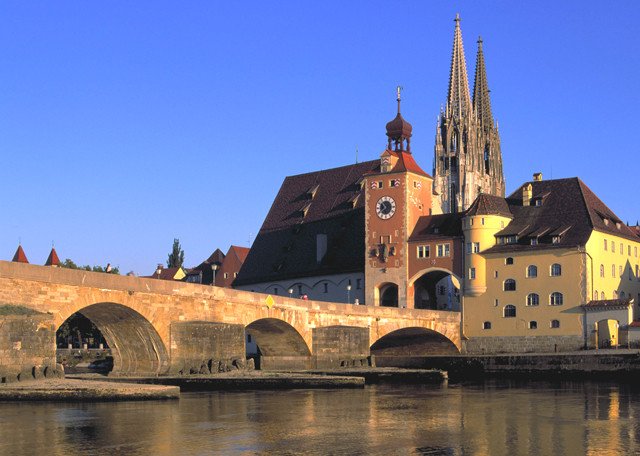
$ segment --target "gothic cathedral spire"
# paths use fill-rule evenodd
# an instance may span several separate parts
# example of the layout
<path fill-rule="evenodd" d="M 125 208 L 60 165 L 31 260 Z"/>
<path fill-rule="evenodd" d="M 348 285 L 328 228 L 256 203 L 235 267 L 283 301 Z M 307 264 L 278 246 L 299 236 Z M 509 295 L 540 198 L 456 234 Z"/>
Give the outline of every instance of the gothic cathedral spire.
<path fill-rule="evenodd" d="M 505 191 L 499 135 L 492 116 L 483 50 L 481 40 L 478 41 L 478 51 L 474 85 L 473 102 L 470 93 L 459 15 L 456 15 L 452 56 L 446 108 L 438 117 L 433 171 L 434 179 L 434 194 L 438 194 L 442 211 L 448 213 L 464 211 L 469 207 L 480 193 L 503 196 Z"/>

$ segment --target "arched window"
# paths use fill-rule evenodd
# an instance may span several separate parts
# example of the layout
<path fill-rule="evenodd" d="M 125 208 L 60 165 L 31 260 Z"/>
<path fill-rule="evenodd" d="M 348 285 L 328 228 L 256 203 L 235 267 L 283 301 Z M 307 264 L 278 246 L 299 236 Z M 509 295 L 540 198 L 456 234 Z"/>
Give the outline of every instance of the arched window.
<path fill-rule="evenodd" d="M 504 291 L 516 291 L 516 281 L 513 279 L 506 279 L 504 282 L 503 287 Z"/>
<path fill-rule="evenodd" d="M 537 266 L 533 265 L 529 265 L 527 268 L 527 277 L 532 278 L 538 277 L 537 276 Z"/>
<path fill-rule="evenodd" d="M 527 306 L 538 306 L 539 304 L 539 295 L 535 293 L 529 293 L 531 294 L 527 295 Z"/>
<path fill-rule="evenodd" d="M 596 289 L 594 292 L 594 298 L 592 299 L 597 300 L 598 300 L 599 296 L 598 292 Z"/>
<path fill-rule="evenodd" d="M 483 324 L 483 329 L 487 330 L 491 329 L 491 322 L 489 321 L 485 321 Z"/>
<path fill-rule="evenodd" d="M 550 305 L 554 306 L 558 306 L 563 305 L 563 297 L 562 293 L 558 292 L 553 292 L 550 296 Z"/>
<path fill-rule="evenodd" d="M 558 320 L 551 320 L 551 325 L 550 323 L 551 328 L 560 328 L 560 321 Z"/>
<path fill-rule="evenodd" d="M 503 314 L 505 318 L 515 318 L 516 316 L 516 307 L 513 305 L 506 305 L 504 308 L 504 312 Z"/>
<path fill-rule="evenodd" d="M 605 271 L 604 266 L 602 263 L 600 266 L 600 277 L 602 277 L 602 279 L 605 275 Z"/>
<path fill-rule="evenodd" d="M 561 265 L 556 263 L 551 266 L 551 276 L 555 277 L 557 276 L 561 276 L 562 271 L 561 270 Z"/>
<path fill-rule="evenodd" d="M 601 300 L 605 300 L 605 294 L 603 290 L 601 293 Z"/>
<path fill-rule="evenodd" d="M 511 257 L 507 257 L 505 260 L 505 264 L 508 265 L 513 265 L 514 263 L 514 259 Z"/>

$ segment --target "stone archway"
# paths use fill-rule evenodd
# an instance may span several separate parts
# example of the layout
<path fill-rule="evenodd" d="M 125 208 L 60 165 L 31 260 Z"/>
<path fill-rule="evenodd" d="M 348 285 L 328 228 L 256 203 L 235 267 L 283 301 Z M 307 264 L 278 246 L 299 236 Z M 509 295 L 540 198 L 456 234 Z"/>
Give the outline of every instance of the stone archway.
<path fill-rule="evenodd" d="M 409 282 L 409 286 L 413 292 L 413 307 L 417 309 L 444 310 L 460 311 L 460 279 L 450 271 L 442 268 L 430 268 L 421 271 L 414 275 Z"/>
<path fill-rule="evenodd" d="M 120 304 L 106 302 L 93 304 L 78 310 L 77 312 L 87 318 L 99 329 L 111 350 L 113 361 L 113 368 L 110 375 L 159 375 L 165 373 L 169 367 L 169 354 L 159 334 L 150 322 L 144 316 L 132 309 Z"/>
<path fill-rule="evenodd" d="M 383 307 L 399 307 L 399 291 L 398 286 L 394 283 L 383 283 L 377 287 L 378 292 L 379 296 L 379 305 Z"/>
<path fill-rule="evenodd" d="M 459 355 L 460 351 L 453 341 L 443 334 L 434 330 L 420 327 L 409 327 L 393 331 L 378 339 L 370 348 L 371 354 L 378 359 L 383 360 L 382 365 L 393 365 L 395 360 L 399 360 L 414 357 L 421 357 L 439 355 Z"/>
<path fill-rule="evenodd" d="M 285 321 L 274 318 L 262 318 L 251 323 L 245 327 L 246 340 L 251 340 L 256 346 L 256 367 L 264 370 L 275 369 L 305 369 L 310 368 L 311 352 L 305 340 L 295 328 Z"/>

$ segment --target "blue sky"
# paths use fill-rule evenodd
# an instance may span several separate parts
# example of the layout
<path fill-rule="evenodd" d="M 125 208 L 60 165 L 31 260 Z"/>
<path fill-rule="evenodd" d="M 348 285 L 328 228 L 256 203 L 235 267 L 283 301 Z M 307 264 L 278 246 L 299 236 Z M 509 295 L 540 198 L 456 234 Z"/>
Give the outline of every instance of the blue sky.
<path fill-rule="evenodd" d="M 0 259 L 11 259 L 20 239 L 31 263 L 43 264 L 53 241 L 60 256 L 84 264 L 111 264 L 146 275 L 167 258 L 174 236 L 181 240 L 188 266 L 196 265 L 218 247 L 225 251 L 230 244 L 247 246 L 261 224 L 285 176 L 353 163 L 357 146 L 360 160 L 377 158 L 386 145 L 384 124 L 395 116 L 395 85 L 403 85 L 403 114 L 413 125 L 412 151 L 424 169 L 431 171 L 436 116 L 446 96 L 455 14 L 459 11 L 469 74 L 472 80 L 478 34 L 483 38 L 494 117 L 499 121 L 508 194 L 538 170 L 547 178 L 579 176 L 624 220 L 634 223 L 640 216 L 636 195 L 639 143 L 636 123 L 640 89 L 640 35 L 634 31 L 640 19 L 639 1 L 617 1 L 614 8 L 596 1 L 460 1 L 395 1 L 249 2 L 42 2 L 0 1 L 0 181 L 2 185 L 0 237 Z"/>

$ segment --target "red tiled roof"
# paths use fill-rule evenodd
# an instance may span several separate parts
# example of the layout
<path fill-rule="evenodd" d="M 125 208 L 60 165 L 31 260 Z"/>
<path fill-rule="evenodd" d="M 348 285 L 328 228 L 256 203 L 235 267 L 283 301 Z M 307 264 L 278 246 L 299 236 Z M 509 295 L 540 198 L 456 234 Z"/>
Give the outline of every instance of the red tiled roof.
<path fill-rule="evenodd" d="M 12 260 L 13 262 L 28 263 L 30 263 L 29 262 L 21 245 L 19 245 L 16 251 Z"/>
<path fill-rule="evenodd" d="M 508 217 L 513 217 L 513 215 L 509 209 L 509 206 L 504 198 L 487 194 L 480 194 L 464 214 L 468 216 L 485 215 L 500 215 Z"/>
<path fill-rule="evenodd" d="M 407 171 L 411 172 L 431 178 L 432 178 L 429 174 L 422 170 L 413 157 L 411 153 L 404 151 L 389 151 L 390 153 L 398 158 L 398 160 L 391 172 L 402 172 Z"/>
<path fill-rule="evenodd" d="M 152 275 L 146 277 L 149 278 L 164 280 L 175 280 L 174 278 L 176 274 L 181 268 L 179 267 L 174 267 L 170 268 L 163 268 L 160 270 L 160 274 L 157 273 L 157 269 Z"/>
<path fill-rule="evenodd" d="M 236 254 L 241 263 L 244 263 L 245 260 L 250 250 L 250 249 L 246 247 L 235 246 L 231 245 L 229 251 L 227 255 L 233 250 Z"/>
<path fill-rule="evenodd" d="M 45 266 L 58 266 L 60 265 L 60 261 L 56 251 L 55 248 L 52 248 L 50 253 L 46 261 Z"/>
<path fill-rule="evenodd" d="M 608 300 L 593 300 L 587 303 L 582 305 L 581 307 L 589 309 L 590 308 L 607 308 L 624 307 L 628 307 L 633 304 L 633 299 L 612 299 Z"/>
<path fill-rule="evenodd" d="M 505 199 L 509 211 L 512 215 L 512 221 L 496 235 L 503 236 L 518 235 L 518 243 L 506 244 L 498 244 L 488 249 L 485 253 L 501 253 L 506 252 L 584 246 L 588 240 L 592 230 L 594 229 L 637 241 L 638 239 L 634 232 L 628 227 L 578 178 L 570 178 L 540 181 L 526 182 Z M 532 188 L 532 205 L 525 206 L 522 201 L 523 187 L 530 184 Z M 532 237 L 538 239 L 537 244 L 531 244 Z M 538 200 L 542 200 L 540 205 L 534 204 Z M 486 201 L 490 200 L 483 196 Z"/>
<path fill-rule="evenodd" d="M 635 327 L 640 328 L 640 321 L 634 321 L 632 322 L 627 326 L 631 327 Z"/>

